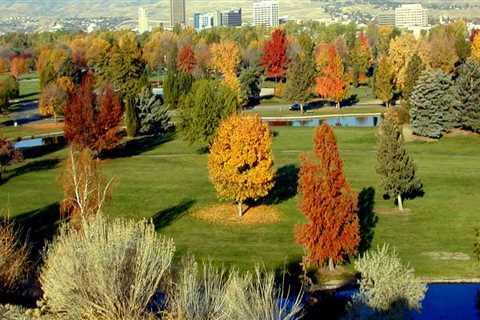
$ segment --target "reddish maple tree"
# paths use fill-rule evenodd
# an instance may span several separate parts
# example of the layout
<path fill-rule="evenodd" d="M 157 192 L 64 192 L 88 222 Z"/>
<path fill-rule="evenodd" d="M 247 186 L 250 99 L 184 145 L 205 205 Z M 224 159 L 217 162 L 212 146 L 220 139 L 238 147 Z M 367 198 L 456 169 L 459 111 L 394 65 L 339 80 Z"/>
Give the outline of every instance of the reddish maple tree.
<path fill-rule="evenodd" d="M 288 62 L 287 52 L 288 46 L 288 42 L 285 31 L 281 29 L 277 29 L 273 31 L 271 40 L 265 42 L 264 47 L 264 51 L 262 64 L 266 71 L 268 77 L 281 78 L 285 76 L 287 70 Z"/>
<path fill-rule="evenodd" d="M 190 74 L 191 74 L 196 65 L 196 59 L 195 54 L 191 45 L 184 45 L 179 51 L 177 57 L 177 68 L 183 72 Z"/>
<path fill-rule="evenodd" d="M 68 141 L 77 147 L 82 148 L 88 148 L 98 153 L 104 150 L 108 150 L 114 148 L 121 139 L 119 127 L 123 114 L 121 103 L 118 97 L 110 86 L 106 86 L 98 95 L 94 93 L 94 79 L 92 75 L 88 74 L 83 79 L 80 87 L 75 90 L 65 108 L 65 118 L 64 133 Z"/>
<path fill-rule="evenodd" d="M 317 63 L 319 60 L 325 63 L 320 66 L 321 76 L 317 77 L 316 84 L 317 93 L 320 97 L 332 100 L 336 103 L 337 108 L 340 108 L 340 102 L 345 99 L 349 88 L 349 79 L 345 72 L 342 60 L 336 50 L 334 45 L 329 45 L 326 49 L 328 50 L 326 54 L 322 50 L 318 52 L 317 59 Z M 323 57 L 329 57 L 326 59 Z"/>
<path fill-rule="evenodd" d="M 308 219 L 308 224 L 296 226 L 296 241 L 307 248 L 306 262 L 310 265 L 319 267 L 324 265 L 328 262 L 330 268 L 344 261 L 345 257 L 356 254 L 360 240 L 358 216 L 356 212 L 357 206 L 357 196 L 351 189 L 345 178 L 343 171 L 343 163 L 339 154 L 333 130 L 326 123 L 317 128 L 314 140 L 314 153 L 317 159 L 315 160 L 306 155 L 302 155 L 302 164 L 299 174 L 299 191 L 302 195 L 299 205 L 300 209 Z"/>

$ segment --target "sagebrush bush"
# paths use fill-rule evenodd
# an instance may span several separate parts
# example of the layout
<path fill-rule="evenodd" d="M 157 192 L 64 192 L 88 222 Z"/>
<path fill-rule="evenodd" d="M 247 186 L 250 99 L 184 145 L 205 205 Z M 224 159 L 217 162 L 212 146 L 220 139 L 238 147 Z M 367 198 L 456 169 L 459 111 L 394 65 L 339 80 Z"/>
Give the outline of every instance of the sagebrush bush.
<path fill-rule="evenodd" d="M 8 305 L 0 305 L 0 319 L 3 320 L 27 320 L 31 319 L 30 317 L 26 315 L 26 310 L 18 306 Z"/>
<path fill-rule="evenodd" d="M 225 307 L 225 301 L 227 274 L 223 268 L 216 268 L 210 263 L 204 263 L 200 265 L 195 261 L 193 257 L 188 257 L 183 259 L 181 268 L 175 280 L 169 300 L 168 307 L 168 314 L 167 318 L 173 320 L 207 320 L 228 319 Z"/>
<path fill-rule="evenodd" d="M 27 244 L 20 241 L 19 236 L 15 230 L 13 224 L 7 220 L 0 221 L 0 290 L 4 291 L 12 289 L 16 286 L 21 279 L 25 277 L 28 272 L 28 264 L 29 248 Z"/>
<path fill-rule="evenodd" d="M 284 286 L 276 287 L 273 273 L 263 272 L 257 267 L 254 273 L 241 274 L 234 272 L 231 274 L 227 285 L 225 302 L 228 319 L 235 320 L 250 320 L 254 319 L 259 320 L 291 320 L 300 319 L 303 315 L 303 307 L 302 302 L 303 296 L 302 292 L 295 296 L 291 296 L 289 290 L 285 291 Z"/>
<path fill-rule="evenodd" d="M 426 285 L 415 278 L 414 269 L 407 265 L 403 265 L 395 250 L 390 248 L 388 245 L 384 245 L 373 252 L 367 253 L 355 262 L 355 269 L 361 273 L 360 288 L 359 293 L 355 295 L 349 308 L 350 318 L 355 319 L 359 318 L 366 319 L 392 314 L 402 318 L 407 310 L 419 310 L 426 291 Z"/>
<path fill-rule="evenodd" d="M 100 215 L 89 221 L 85 220 L 79 231 L 64 225 L 54 242 L 47 247 L 45 254 L 45 264 L 41 271 L 40 280 L 44 295 L 44 303 L 53 314 L 61 314 L 63 319 L 123 319 L 127 320 L 144 319 L 148 313 L 147 308 L 170 267 L 175 248 L 172 240 L 157 236 L 153 224 L 145 221 L 138 222 L 118 219 L 110 220 Z"/>

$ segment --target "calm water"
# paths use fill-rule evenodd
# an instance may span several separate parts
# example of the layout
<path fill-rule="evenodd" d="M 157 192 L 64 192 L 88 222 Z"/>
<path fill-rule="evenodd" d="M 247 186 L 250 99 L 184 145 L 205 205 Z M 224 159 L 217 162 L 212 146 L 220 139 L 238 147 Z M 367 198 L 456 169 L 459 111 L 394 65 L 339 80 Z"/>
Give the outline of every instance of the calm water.
<path fill-rule="evenodd" d="M 288 120 L 272 121 L 267 122 L 272 126 L 280 126 L 303 127 L 316 127 L 324 123 L 326 123 L 333 127 L 368 127 L 370 128 L 378 126 L 381 121 L 381 116 L 360 116 L 358 117 L 348 116 L 346 117 L 337 117 L 309 119 Z"/>
<path fill-rule="evenodd" d="M 16 142 L 14 146 L 15 146 L 16 149 L 25 149 L 37 147 L 48 146 L 58 145 L 62 145 L 66 142 L 65 141 L 64 137 L 60 136 L 56 136 L 58 137 L 49 137 L 41 138 L 27 139 Z"/>
<path fill-rule="evenodd" d="M 413 312 L 412 317 L 416 320 L 455 320 L 480 319 L 480 309 L 477 304 L 478 299 L 478 295 L 480 291 L 480 284 L 429 284 L 425 298 L 422 305 L 422 309 L 420 313 Z M 350 297 L 355 293 L 355 290 L 345 290 L 337 293 L 337 298 Z"/>

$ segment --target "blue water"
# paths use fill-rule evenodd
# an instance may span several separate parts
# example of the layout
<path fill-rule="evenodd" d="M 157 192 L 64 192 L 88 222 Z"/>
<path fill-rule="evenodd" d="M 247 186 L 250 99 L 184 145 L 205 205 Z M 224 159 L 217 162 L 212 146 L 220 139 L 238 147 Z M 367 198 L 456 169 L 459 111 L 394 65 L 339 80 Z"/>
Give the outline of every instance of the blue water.
<path fill-rule="evenodd" d="M 307 127 L 316 127 L 324 123 L 326 123 L 333 127 L 368 127 L 370 128 L 378 126 L 381 121 L 381 116 L 360 116 L 358 117 L 348 116 L 346 117 L 336 117 L 324 118 L 306 119 L 290 120 L 268 121 L 270 125 L 275 126 Z"/>
<path fill-rule="evenodd" d="M 44 139 L 40 138 L 35 138 L 37 139 L 32 139 L 22 140 L 18 142 L 15 143 L 15 148 L 17 149 L 21 149 L 35 147 L 42 146 L 45 144 Z"/>
<path fill-rule="evenodd" d="M 480 309 L 477 307 L 478 295 L 480 291 L 480 284 L 429 284 L 427 292 L 422 304 L 422 310 L 418 313 L 413 311 L 412 316 L 414 320 L 455 320 L 480 319 Z M 345 290 L 337 292 L 336 296 L 339 298 L 348 298 L 352 297 L 356 290 Z"/>

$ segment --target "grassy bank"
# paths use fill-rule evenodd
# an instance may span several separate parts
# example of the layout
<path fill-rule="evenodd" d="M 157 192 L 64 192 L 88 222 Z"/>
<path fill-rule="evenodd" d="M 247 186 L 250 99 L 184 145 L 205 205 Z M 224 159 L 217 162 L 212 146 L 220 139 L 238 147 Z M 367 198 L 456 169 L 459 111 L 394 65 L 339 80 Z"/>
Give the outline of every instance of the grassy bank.
<path fill-rule="evenodd" d="M 293 226 L 305 220 L 297 208 L 297 197 L 293 192 L 296 188 L 293 166 L 297 166 L 300 152 L 311 150 L 313 130 L 309 128 L 275 128 L 274 150 L 276 166 L 285 174 L 281 190 L 277 190 L 278 201 L 272 201 L 281 214 L 281 220 L 278 224 L 265 226 L 237 226 L 233 227 L 214 225 L 196 219 L 189 215 L 189 211 L 217 202 L 216 194 L 208 179 L 206 164 L 207 157 L 175 137 L 153 140 L 145 139 L 127 149 L 118 157 L 102 161 L 107 177 L 116 177 L 112 202 L 106 209 L 111 215 L 138 218 L 153 218 L 159 232 L 173 237 L 180 253 L 190 252 L 200 257 L 210 257 L 216 262 L 247 268 L 262 260 L 268 268 L 281 268 L 284 264 L 300 260 L 303 250 L 294 243 Z M 375 189 L 375 211 L 380 218 L 375 229 L 374 245 L 387 242 L 398 248 L 401 257 L 412 265 L 420 276 L 432 278 L 480 278 L 480 269 L 472 257 L 474 228 L 478 226 L 478 211 L 480 180 L 480 137 L 462 136 L 447 138 L 435 143 L 419 142 L 408 143 L 408 147 L 418 165 L 418 173 L 424 183 L 425 196 L 405 202 L 409 214 L 398 214 L 392 202 L 383 199 L 378 186 L 378 179 L 375 173 L 375 129 L 338 128 L 336 132 L 348 180 L 356 191 L 371 187 Z M 0 187 L 0 201 L 16 218 L 33 227 L 33 236 L 48 234 L 58 214 L 58 203 L 63 195 L 56 182 L 66 150 L 58 150 L 26 161 L 9 169 L 5 181 Z"/>

